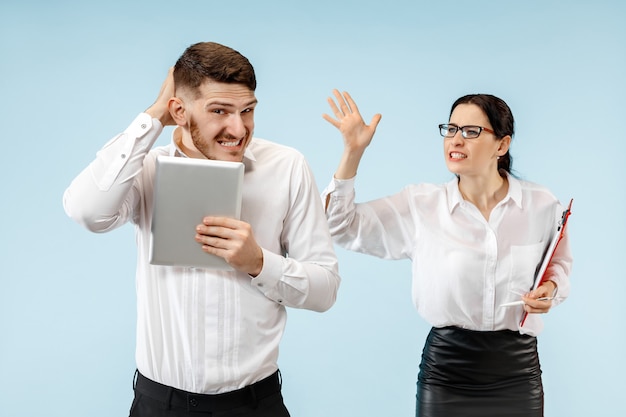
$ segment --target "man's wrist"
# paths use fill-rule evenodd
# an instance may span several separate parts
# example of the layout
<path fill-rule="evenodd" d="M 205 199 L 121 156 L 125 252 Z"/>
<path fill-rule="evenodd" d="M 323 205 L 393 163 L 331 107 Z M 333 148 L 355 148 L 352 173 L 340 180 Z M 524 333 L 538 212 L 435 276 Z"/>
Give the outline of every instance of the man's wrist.
<path fill-rule="evenodd" d="M 166 126 L 167 122 L 171 117 L 168 109 L 167 108 L 163 109 L 160 108 L 155 106 L 151 106 L 144 112 L 149 115 L 154 119 L 156 119 L 160 121 L 161 125 Z"/>

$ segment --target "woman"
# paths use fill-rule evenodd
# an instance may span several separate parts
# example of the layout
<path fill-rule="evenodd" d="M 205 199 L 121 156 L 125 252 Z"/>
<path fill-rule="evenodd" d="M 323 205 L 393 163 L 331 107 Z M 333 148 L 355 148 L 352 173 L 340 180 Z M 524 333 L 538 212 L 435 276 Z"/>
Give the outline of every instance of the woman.
<path fill-rule="evenodd" d="M 514 132 L 514 117 L 504 101 L 491 95 L 479 94 L 461 97 L 452 106 L 448 123 L 440 125 L 445 162 L 455 178 L 443 185 L 425 184 L 409 185 L 397 194 L 365 203 L 355 204 L 354 180 L 361 159 L 381 118 L 379 113 L 366 126 L 351 95 L 334 90 L 335 100 L 328 98 L 335 118 L 325 114 L 324 118 L 340 130 L 344 139 L 344 151 L 334 178 L 322 195 L 326 204 L 328 221 L 335 241 L 344 248 L 387 259 L 412 259 L 413 299 L 418 312 L 433 326 L 424 345 L 418 378 L 416 416 L 543 416 L 543 391 L 536 339 L 543 326 L 538 313 L 546 313 L 569 293 L 569 276 L 572 260 L 566 235 L 561 242 L 547 271 L 548 280 L 531 292 L 535 271 L 562 215 L 563 207 L 546 188 L 512 177 L 509 149 Z M 499 305 L 521 299 L 523 306 L 503 307 Z M 531 313 L 522 327 L 521 319 L 524 312 Z"/>

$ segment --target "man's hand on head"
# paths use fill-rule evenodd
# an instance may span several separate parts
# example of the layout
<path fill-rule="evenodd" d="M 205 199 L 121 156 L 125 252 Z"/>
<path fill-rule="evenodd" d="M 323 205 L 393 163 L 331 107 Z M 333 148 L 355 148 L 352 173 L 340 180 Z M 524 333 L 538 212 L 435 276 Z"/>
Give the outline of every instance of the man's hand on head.
<path fill-rule="evenodd" d="M 158 96 L 156 100 L 145 112 L 153 118 L 155 118 L 159 120 L 163 126 L 176 125 L 169 111 L 169 102 L 175 95 L 175 90 L 173 73 L 174 69 L 171 67 L 165 80 L 162 85 Z"/>

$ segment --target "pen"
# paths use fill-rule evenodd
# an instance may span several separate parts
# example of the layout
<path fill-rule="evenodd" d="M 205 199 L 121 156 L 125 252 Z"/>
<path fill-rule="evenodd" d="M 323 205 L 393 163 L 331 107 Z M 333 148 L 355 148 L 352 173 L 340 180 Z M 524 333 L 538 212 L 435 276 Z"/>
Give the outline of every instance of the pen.
<path fill-rule="evenodd" d="M 507 307 L 514 306 L 523 305 L 525 304 L 524 301 L 520 300 L 519 301 L 515 301 L 506 303 L 500 305 L 500 307 Z M 551 300 L 554 298 L 552 297 L 542 297 L 535 299 L 538 301 L 546 301 Z"/>

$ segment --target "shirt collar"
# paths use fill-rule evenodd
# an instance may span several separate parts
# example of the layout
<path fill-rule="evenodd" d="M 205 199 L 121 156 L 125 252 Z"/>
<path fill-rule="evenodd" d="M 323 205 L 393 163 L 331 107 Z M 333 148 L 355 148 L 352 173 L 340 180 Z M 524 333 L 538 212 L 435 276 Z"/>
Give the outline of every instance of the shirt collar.
<path fill-rule="evenodd" d="M 509 188 L 508 193 L 506 198 L 510 198 L 519 208 L 522 208 L 522 188 L 521 184 L 519 180 L 508 173 L 506 173 L 509 183 Z"/>
<path fill-rule="evenodd" d="M 455 176 L 455 178 L 448 182 L 446 186 L 447 191 L 448 209 L 451 214 L 457 206 L 460 205 L 463 200 L 458 185 L 458 177 Z"/>
<path fill-rule="evenodd" d="M 179 128 L 175 128 L 171 135 L 171 144 L 169 152 L 169 156 L 184 157 L 188 157 L 180 148 L 176 140 L 176 133 Z M 254 142 L 254 138 L 252 138 L 248 146 L 244 152 L 244 159 L 248 159 L 252 161 L 257 161 L 251 148 Z"/>
<path fill-rule="evenodd" d="M 520 208 L 522 208 L 522 189 L 520 181 L 507 172 L 505 172 L 509 185 L 507 194 L 501 202 L 501 203 L 505 203 L 510 199 Z M 450 213 L 452 213 L 456 207 L 464 201 L 458 186 L 458 177 L 455 177 L 454 179 L 448 182 L 446 186 L 448 199 L 448 208 Z"/>

